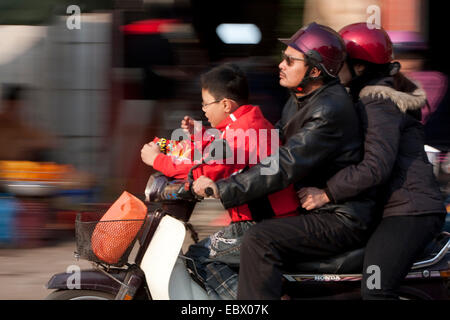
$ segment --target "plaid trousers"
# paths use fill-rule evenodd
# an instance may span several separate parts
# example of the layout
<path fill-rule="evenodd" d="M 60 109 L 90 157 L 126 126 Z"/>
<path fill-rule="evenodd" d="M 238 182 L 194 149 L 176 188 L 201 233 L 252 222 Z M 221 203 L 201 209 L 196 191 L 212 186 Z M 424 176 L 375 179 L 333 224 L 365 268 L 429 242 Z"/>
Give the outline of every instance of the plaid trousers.
<path fill-rule="evenodd" d="M 240 248 L 243 235 L 256 222 L 252 221 L 243 221 L 241 222 L 234 222 L 229 225 L 197 243 L 190 246 L 186 254 L 187 257 L 193 259 L 197 272 L 204 284 L 209 297 L 213 299 L 224 300 L 235 300 L 237 297 L 238 275 L 238 270 L 240 259 Z"/>

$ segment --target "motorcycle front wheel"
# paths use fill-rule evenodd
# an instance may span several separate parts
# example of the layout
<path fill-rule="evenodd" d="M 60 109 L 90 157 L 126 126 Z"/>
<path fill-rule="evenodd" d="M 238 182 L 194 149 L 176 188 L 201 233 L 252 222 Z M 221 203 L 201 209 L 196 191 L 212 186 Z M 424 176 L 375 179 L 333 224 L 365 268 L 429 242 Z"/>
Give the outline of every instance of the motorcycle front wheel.
<path fill-rule="evenodd" d="M 115 300 L 115 295 L 108 293 L 99 291 L 91 290 L 58 290 L 49 294 L 44 300 Z"/>

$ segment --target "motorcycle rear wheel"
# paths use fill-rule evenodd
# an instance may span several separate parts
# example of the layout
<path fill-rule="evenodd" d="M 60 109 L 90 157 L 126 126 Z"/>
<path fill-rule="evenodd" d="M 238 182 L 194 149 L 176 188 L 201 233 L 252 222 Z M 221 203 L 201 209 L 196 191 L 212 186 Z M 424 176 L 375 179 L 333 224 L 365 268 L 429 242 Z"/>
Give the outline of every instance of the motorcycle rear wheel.
<path fill-rule="evenodd" d="M 72 290 L 58 290 L 51 293 L 44 300 L 115 300 L 115 295 L 108 293 L 99 291 L 91 290 Z"/>

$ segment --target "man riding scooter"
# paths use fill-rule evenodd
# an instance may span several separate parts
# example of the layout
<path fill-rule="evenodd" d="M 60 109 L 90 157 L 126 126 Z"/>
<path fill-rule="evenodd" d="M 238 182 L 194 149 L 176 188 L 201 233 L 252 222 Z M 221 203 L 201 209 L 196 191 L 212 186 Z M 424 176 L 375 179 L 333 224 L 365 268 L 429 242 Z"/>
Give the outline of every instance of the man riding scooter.
<path fill-rule="evenodd" d="M 364 272 L 361 290 L 364 299 L 398 299 L 398 287 L 414 262 L 431 240 L 441 231 L 446 213 L 440 191 L 424 149 L 424 137 L 420 109 L 426 105 L 425 92 L 400 72 L 400 63 L 392 61 L 392 43 L 387 33 L 381 28 L 369 28 L 366 23 L 356 23 L 343 28 L 340 33 L 346 44 L 348 60 L 340 75 L 342 82 L 347 86 L 361 113 L 365 131 L 365 152 L 363 161 L 342 170 L 328 180 L 325 190 L 306 188 L 300 191 L 302 206 L 308 210 L 319 208 L 328 202 L 338 203 L 355 196 L 374 186 L 379 186 L 380 202 L 383 206 L 383 219 L 368 242 L 365 252 L 364 270 L 371 266 L 377 266 L 381 272 L 380 288 L 370 288 L 366 285 L 368 274 Z"/>

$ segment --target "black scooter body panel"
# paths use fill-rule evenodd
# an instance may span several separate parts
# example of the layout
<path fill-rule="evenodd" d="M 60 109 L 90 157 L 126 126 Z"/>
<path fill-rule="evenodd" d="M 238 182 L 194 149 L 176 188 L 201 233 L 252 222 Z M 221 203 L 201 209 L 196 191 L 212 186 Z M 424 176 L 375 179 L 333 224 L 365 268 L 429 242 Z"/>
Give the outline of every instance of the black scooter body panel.
<path fill-rule="evenodd" d="M 71 290 L 83 289 L 90 290 L 95 290 L 112 294 L 116 295 L 120 288 L 120 284 L 101 272 L 96 270 L 82 270 L 80 276 L 80 287 Z M 52 277 L 48 282 L 46 286 L 47 289 L 55 289 L 70 290 L 67 282 L 69 278 L 74 274 L 72 273 L 60 273 L 52 276 Z M 124 280 L 127 273 L 127 270 L 115 270 L 114 272 L 110 271 L 109 274 L 115 278 L 120 281 Z"/>

